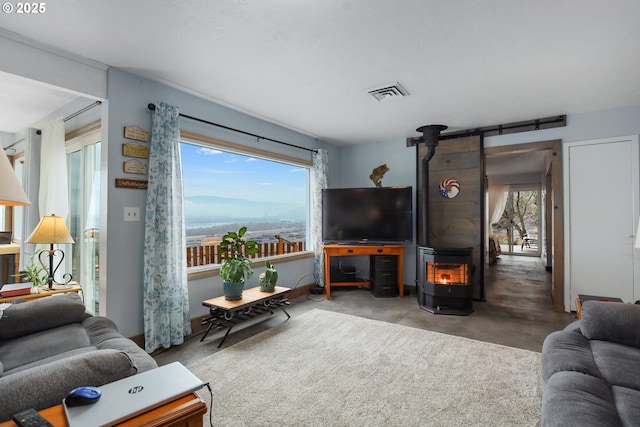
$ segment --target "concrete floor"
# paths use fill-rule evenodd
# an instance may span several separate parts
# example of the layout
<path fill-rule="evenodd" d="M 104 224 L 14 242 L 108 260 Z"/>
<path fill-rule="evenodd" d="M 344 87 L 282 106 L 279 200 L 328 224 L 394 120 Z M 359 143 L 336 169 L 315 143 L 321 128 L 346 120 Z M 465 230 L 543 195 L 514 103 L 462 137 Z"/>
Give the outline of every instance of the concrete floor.
<path fill-rule="evenodd" d="M 485 285 L 486 302 L 473 302 L 474 313 L 466 316 L 436 315 L 419 308 L 414 291 L 403 298 L 376 298 L 367 290 L 355 288 L 340 288 L 332 291 L 332 300 L 327 301 L 324 295 L 304 295 L 291 300 L 291 305 L 286 308 L 293 318 L 307 311 L 315 308 L 332 311 L 454 335 L 540 352 L 543 340 L 550 332 L 561 329 L 573 320 L 572 313 L 557 313 L 553 311 L 550 294 L 551 288 L 551 274 L 546 271 L 540 258 L 502 255 L 494 265 L 487 266 L 489 279 Z M 224 331 L 218 330 L 210 333 L 204 342 L 199 342 L 202 332 L 191 337 L 183 344 L 170 349 L 157 351 L 153 356 L 161 365 L 178 360 L 186 366 L 196 360 L 219 351 L 217 347 Z M 223 348 L 227 347 L 285 321 L 287 317 L 279 310 L 270 316 L 265 316 L 236 326 L 225 342 Z"/>

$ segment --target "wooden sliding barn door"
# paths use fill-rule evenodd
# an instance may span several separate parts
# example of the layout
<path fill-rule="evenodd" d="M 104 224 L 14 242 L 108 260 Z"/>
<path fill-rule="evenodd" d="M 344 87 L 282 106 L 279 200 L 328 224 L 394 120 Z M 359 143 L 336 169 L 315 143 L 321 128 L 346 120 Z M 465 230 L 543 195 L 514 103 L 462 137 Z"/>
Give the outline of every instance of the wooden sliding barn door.
<path fill-rule="evenodd" d="M 485 192 L 483 142 L 482 137 L 478 135 L 463 138 L 451 139 L 440 139 L 435 154 L 429 163 L 429 195 L 428 200 L 429 218 L 429 245 L 435 248 L 459 248 L 472 247 L 474 270 L 472 284 L 474 288 L 473 299 L 484 299 L 484 198 Z M 440 191 L 440 182 L 451 183 L 453 179 L 459 186 L 459 193 L 453 198 L 444 197 Z M 420 152 L 420 159 L 425 155 Z M 422 151 L 427 149 L 421 146 Z"/>

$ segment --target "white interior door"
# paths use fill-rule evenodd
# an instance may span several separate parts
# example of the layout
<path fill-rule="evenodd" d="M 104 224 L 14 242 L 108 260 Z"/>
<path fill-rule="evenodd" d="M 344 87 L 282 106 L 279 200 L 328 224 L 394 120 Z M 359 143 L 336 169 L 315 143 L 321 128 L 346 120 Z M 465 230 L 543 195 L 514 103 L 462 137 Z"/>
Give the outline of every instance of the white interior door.
<path fill-rule="evenodd" d="M 636 257 L 634 251 L 634 239 L 638 213 L 639 161 L 638 136 L 567 144 L 565 177 L 568 214 L 565 218 L 565 227 L 568 237 L 566 270 L 568 287 L 565 293 L 565 305 L 575 309 L 575 300 L 579 294 L 617 297 L 626 302 L 631 302 L 638 298 L 638 278 Z"/>

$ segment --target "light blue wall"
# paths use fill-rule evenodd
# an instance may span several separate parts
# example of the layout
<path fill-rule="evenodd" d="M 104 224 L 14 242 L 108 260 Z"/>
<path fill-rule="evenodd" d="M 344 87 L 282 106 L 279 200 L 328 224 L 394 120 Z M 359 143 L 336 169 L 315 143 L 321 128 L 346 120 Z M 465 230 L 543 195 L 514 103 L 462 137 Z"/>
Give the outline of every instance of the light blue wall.
<path fill-rule="evenodd" d="M 122 172 L 122 164 L 125 159 L 122 155 L 123 126 L 137 126 L 150 131 L 151 113 L 147 107 L 148 103 L 162 101 L 178 106 L 181 112 L 189 115 L 308 148 L 324 148 L 328 150 L 330 159 L 339 159 L 339 149 L 310 137 L 241 113 L 161 84 L 156 83 L 117 69 L 110 69 L 108 73 L 108 100 L 103 110 L 107 112 L 103 117 L 103 148 L 108 164 L 103 165 L 103 173 L 107 169 L 103 201 L 106 205 L 106 214 L 103 218 L 102 229 L 106 230 L 102 251 L 101 267 L 106 273 L 106 315 L 114 320 L 125 336 L 133 336 L 143 332 L 142 299 L 144 222 L 124 222 L 124 207 L 139 207 L 142 214 L 145 208 L 146 190 L 115 188 L 115 178 L 134 178 L 140 179 L 140 175 L 127 175 Z M 206 314 L 202 301 L 222 294 L 222 287 L 219 276 L 189 281 L 190 309 L 192 318 Z M 280 283 L 291 286 L 312 283 L 313 259 L 307 259 L 279 264 Z M 255 138 L 181 118 L 181 129 L 256 147 Z M 262 148 L 293 156 L 310 159 L 311 153 L 269 142 L 260 142 Z M 330 181 L 334 182 L 338 180 L 340 169 L 335 167 L 330 173 Z M 225 181 L 212 182 L 211 186 L 223 186 Z M 258 269 L 252 280 L 257 281 Z"/>
<path fill-rule="evenodd" d="M 341 179 L 339 184 L 333 187 L 374 187 L 375 185 L 370 178 L 373 169 L 385 163 L 389 169 L 382 178 L 382 185 L 386 187 L 395 186 L 412 186 L 414 198 L 414 242 L 415 242 L 415 231 L 416 151 L 416 147 L 406 147 L 406 139 L 379 143 L 374 143 L 354 146 L 342 147 Z M 405 247 L 404 270 L 404 281 L 406 285 L 414 285 L 416 277 L 416 255 L 415 244 L 411 243 Z M 356 268 L 360 271 L 367 271 L 363 262 L 352 260 L 350 264 L 357 264 Z"/>

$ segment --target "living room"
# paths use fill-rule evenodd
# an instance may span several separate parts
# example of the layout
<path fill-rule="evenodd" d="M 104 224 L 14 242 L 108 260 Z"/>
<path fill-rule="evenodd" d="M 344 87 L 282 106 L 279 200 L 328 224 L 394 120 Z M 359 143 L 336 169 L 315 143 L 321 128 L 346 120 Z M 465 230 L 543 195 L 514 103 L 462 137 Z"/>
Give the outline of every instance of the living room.
<path fill-rule="evenodd" d="M 591 4 L 579 13 L 586 16 L 578 28 L 565 29 L 577 10 L 550 2 L 543 13 L 522 5 L 535 24 L 550 19 L 551 34 L 528 39 L 527 49 L 519 47 L 515 36 L 496 39 L 468 59 L 475 69 L 479 63 L 489 71 L 473 71 L 475 87 L 464 86 L 470 66 L 462 64 L 422 73 L 431 83 L 419 91 L 406 71 L 395 71 L 392 62 L 366 63 L 357 71 L 360 81 L 356 87 L 337 86 L 351 94 L 333 101 L 340 105 L 351 104 L 353 111 L 336 118 L 309 97 L 305 102 L 287 97 L 280 101 L 275 92 L 253 94 L 262 103 L 297 105 L 289 118 L 269 114 L 269 109 L 234 100 L 227 92 L 201 92 L 188 85 L 198 70 L 206 70 L 198 79 L 211 79 L 215 88 L 227 85 L 240 94 L 246 90 L 241 82 L 225 83 L 233 72 L 234 57 L 209 58 L 203 65 L 192 65 L 185 81 L 167 77 L 172 63 L 196 60 L 189 57 L 154 63 L 144 52 L 158 48 L 130 42 L 137 39 L 123 30 L 140 26 L 136 34 L 143 40 L 144 26 L 131 21 L 135 13 L 102 10 L 114 20 L 95 25 L 100 31 L 80 35 L 75 27 L 62 37 L 65 13 L 81 22 L 96 23 L 93 13 L 81 7 L 64 10 L 50 5 L 45 15 L 31 17 L 34 25 L 15 14 L 5 14 L 0 41 L 4 60 L 0 72 L 39 83 L 40 87 L 74 94 L 80 98 L 42 114 L 18 131 L 2 134 L 2 146 L 7 147 L 54 116 L 67 116 L 97 99 L 103 103 L 86 115 L 101 122 L 103 181 L 100 260 L 100 314 L 110 317 L 126 337 L 140 337 L 144 331 L 142 282 L 143 272 L 144 221 L 123 222 L 123 210 L 128 207 L 146 208 L 145 191 L 115 187 L 114 180 L 123 175 L 122 134 L 127 125 L 150 131 L 152 114 L 146 105 L 160 101 L 179 106 L 180 112 L 307 148 L 326 150 L 329 158 L 328 187 L 372 187 L 370 172 L 383 163 L 389 168 L 383 178 L 383 186 L 416 186 L 416 150 L 407 146 L 407 138 L 420 136 L 415 130 L 424 124 L 441 123 L 456 131 L 566 114 L 566 126 L 484 137 L 485 149 L 561 139 L 566 150 L 572 144 L 640 134 L 640 92 L 633 74 L 637 39 L 628 21 L 637 7 L 631 3 L 607 7 Z M 572 288 L 570 274 L 589 274 L 591 261 L 569 258 L 570 236 L 593 236 L 593 229 L 577 229 L 565 223 L 564 251 L 556 254 L 554 270 L 564 282 L 559 304 L 566 313 L 574 310 L 576 293 L 610 294 L 607 288 Z M 216 273 L 189 276 L 189 317 L 196 322 L 209 313 L 202 301 L 222 294 L 222 280 Z M 458 13 L 473 30 L 465 30 L 466 41 L 500 23 L 496 10 L 467 4 L 469 13 L 433 4 L 435 11 L 450 17 L 448 33 L 458 26 L 449 14 Z M 310 254 L 278 263 L 281 283 L 313 286 L 314 256 Z M 377 112 L 360 113 L 372 101 L 364 89 L 397 79 L 410 94 L 405 98 L 373 105 Z M 181 130 L 253 147 L 257 140 L 186 119 L 181 121 Z M 365 5 L 342 1 L 321 17 L 350 16 L 349 22 L 360 27 L 361 20 L 349 15 L 367 10 Z M 275 28 L 284 22 L 276 18 L 268 38 L 261 38 L 257 29 L 268 30 L 261 23 L 247 42 L 261 46 L 282 43 L 288 39 Z M 405 249 L 404 278 L 408 288 L 416 282 L 415 241 Z M 281 69 L 310 58 L 304 53 L 299 60 L 286 56 L 286 51 L 272 57 L 280 62 L 256 74 L 273 76 Z M 134 50 L 146 61 L 127 63 L 112 58 L 103 42 L 117 44 L 109 52 Z M 272 77 L 259 84 L 292 93 L 304 91 L 303 81 L 287 86 Z M 271 143 L 267 150 L 309 161 L 307 152 Z M 634 235 L 639 212 L 637 200 L 623 209 L 630 218 L 627 235 Z M 502 69 L 501 79 L 514 83 L 506 90 L 496 83 L 480 85 L 484 77 Z M 333 43 L 339 56 L 325 62 L 340 65 L 349 46 L 346 39 Z M 605 10 L 612 23 L 596 37 L 581 26 L 606 24 Z M 516 35 L 518 11 L 508 8 L 509 29 Z M 231 18 L 245 18 L 254 25 L 262 20 L 236 9 Z M 591 205 L 570 206 L 571 201 L 565 198 L 564 211 L 590 211 Z M 608 62 L 609 74 L 601 70 L 599 79 L 585 71 Z M 440 83 L 439 73 L 458 76 L 459 84 Z M 199 22 L 193 31 L 197 37 L 209 35 L 206 23 Z M 384 122 L 402 123 L 402 133 L 377 126 Z M 397 60 L 407 64 L 425 53 L 417 50 Z M 324 73 L 332 77 L 347 67 L 331 65 Z M 411 112 L 393 110 L 398 103 L 412 103 Z M 430 60 L 442 66 L 458 53 Z M 612 188 L 618 186 L 602 171 L 601 182 Z M 640 295 L 637 276 L 633 276 L 630 291 Z M 438 52 L 455 51 L 444 38 Z M 383 46 L 392 52 L 397 47 L 390 36 Z M 546 103 L 533 106 L 532 98 L 546 97 Z M 319 75 L 308 71 L 307 81 L 317 80 Z M 427 14 L 430 26 L 440 19 Z M 241 76 L 247 81 L 259 81 L 256 76 Z M 557 47 L 573 41 L 573 49 Z M 607 45 L 605 39 L 616 33 L 617 37 Z M 85 45 L 82 39 L 94 40 L 95 45 Z M 570 181 L 564 181 L 564 191 L 568 194 Z M 432 96 L 441 107 L 430 106 Z M 529 23 L 527 30 L 532 32 L 538 28 Z M 519 109 L 522 104 L 531 104 L 530 109 Z M 270 64 L 264 59 L 256 68 Z M 577 46 L 590 46 L 589 53 Z M 392 14 L 392 6 L 381 10 Z M 295 52 L 306 52 L 300 44 Z M 420 25 L 411 18 L 412 27 Z"/>

